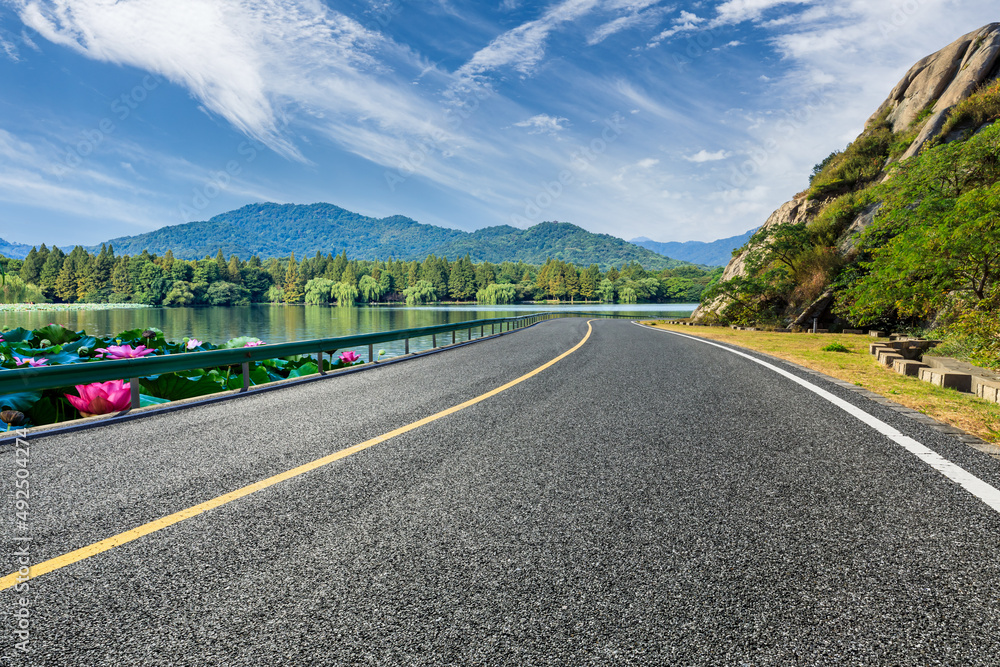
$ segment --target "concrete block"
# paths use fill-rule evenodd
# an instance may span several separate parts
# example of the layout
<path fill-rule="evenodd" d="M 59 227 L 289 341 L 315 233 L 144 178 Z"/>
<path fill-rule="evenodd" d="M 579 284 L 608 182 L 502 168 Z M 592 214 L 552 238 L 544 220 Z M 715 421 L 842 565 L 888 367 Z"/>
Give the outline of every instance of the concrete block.
<path fill-rule="evenodd" d="M 955 372 L 950 372 L 944 369 L 931 367 L 933 368 L 924 368 L 919 370 L 919 379 L 923 380 L 944 388 L 950 388 L 961 392 L 970 393 L 972 384 L 972 378 L 971 374 Z"/>
<path fill-rule="evenodd" d="M 991 402 L 1000 403 L 1000 382 L 980 381 L 976 389 L 976 395 L 983 399 Z"/>
<path fill-rule="evenodd" d="M 929 368 L 929 366 L 918 361 L 905 359 L 894 361 L 893 368 L 897 373 L 908 376 L 917 377 L 921 368 Z"/>
<path fill-rule="evenodd" d="M 869 332 L 869 336 L 877 338 L 883 338 L 888 336 L 885 332 L 881 331 L 870 330 Z"/>
<path fill-rule="evenodd" d="M 879 353 L 878 358 L 879 363 L 887 367 L 892 368 L 897 360 L 905 360 L 903 356 L 891 350 L 887 350 Z"/>
<path fill-rule="evenodd" d="M 869 347 L 869 351 L 872 356 L 877 356 L 880 350 L 889 349 L 893 349 L 888 346 L 882 343 L 871 343 Z"/>
<path fill-rule="evenodd" d="M 864 330 L 854 329 L 844 329 L 843 332 L 845 334 L 862 335 L 865 333 Z"/>
<path fill-rule="evenodd" d="M 772 331 L 775 333 L 790 333 L 792 329 L 782 328 L 777 328 Z"/>

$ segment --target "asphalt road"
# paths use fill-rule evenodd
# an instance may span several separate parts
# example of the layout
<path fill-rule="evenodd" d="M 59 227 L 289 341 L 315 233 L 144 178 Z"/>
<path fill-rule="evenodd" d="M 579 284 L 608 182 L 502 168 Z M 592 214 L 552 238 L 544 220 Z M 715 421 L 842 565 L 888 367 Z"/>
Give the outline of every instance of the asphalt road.
<path fill-rule="evenodd" d="M 889 439 L 795 383 L 726 350 L 619 321 L 599 320 L 585 345 L 547 370 L 483 402 L 318 469 L 30 581 L 28 593 L 0 592 L 3 664 L 52 665 L 933 665 L 997 665 L 1000 653 L 1000 514 Z M 573 348 L 588 332 L 585 320 L 555 320 L 509 336 L 366 372 L 32 442 L 27 466 L 32 494 L 27 534 L 14 521 L 15 451 L 0 447 L 4 573 L 17 570 L 13 536 L 29 534 L 32 563 L 52 558 L 393 430 L 499 387 Z M 1000 462 L 864 397 L 792 370 L 895 427 L 991 485 L 1000 486 Z M 15 625 L 26 607 L 30 636 L 27 654 L 15 648 Z"/>

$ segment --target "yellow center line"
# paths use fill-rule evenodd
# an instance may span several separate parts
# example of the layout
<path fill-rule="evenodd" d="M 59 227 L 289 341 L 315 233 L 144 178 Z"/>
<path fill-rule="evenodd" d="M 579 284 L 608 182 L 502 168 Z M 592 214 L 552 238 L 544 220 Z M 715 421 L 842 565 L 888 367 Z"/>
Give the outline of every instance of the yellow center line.
<path fill-rule="evenodd" d="M 27 576 L 18 571 L 0 578 L 0 591 L 13 587 L 17 584 L 46 574 L 94 556 L 168 527 L 208 511 L 327 465 L 482 402 L 537 375 L 581 348 L 591 336 L 592 327 L 590 319 L 586 335 L 577 345 L 536 369 L 502 386 L 467 401 L 384 434 L 236 490 L 54 558 L 30 566 Z"/>

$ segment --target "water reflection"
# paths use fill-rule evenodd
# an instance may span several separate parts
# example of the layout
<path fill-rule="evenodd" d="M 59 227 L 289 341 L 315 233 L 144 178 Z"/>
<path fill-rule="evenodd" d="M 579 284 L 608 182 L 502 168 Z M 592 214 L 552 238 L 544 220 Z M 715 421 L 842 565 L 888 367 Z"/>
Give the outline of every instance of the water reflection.
<path fill-rule="evenodd" d="M 113 335 L 129 329 L 154 327 L 163 330 L 169 341 L 192 337 L 219 344 L 237 336 L 255 336 L 269 343 L 336 337 L 360 333 L 405 329 L 478 319 L 514 316 L 527 313 L 558 310 L 588 312 L 617 312 L 638 317 L 686 316 L 695 308 L 695 304 L 651 305 L 594 305 L 556 306 L 540 304 L 493 307 L 489 306 L 381 306 L 346 308 L 318 306 L 292 306 L 254 305 L 242 307 L 164 308 L 118 310 L 27 312 L 0 312 L 0 326 L 36 328 L 53 322 L 74 330 L 84 330 L 95 335 Z M 403 342 L 381 345 L 390 357 L 403 351 Z M 428 338 L 411 342 L 411 351 L 429 348 L 432 341 Z M 367 349 L 355 350 L 367 360 Z M 459 340 L 465 340 L 468 332 L 460 332 Z M 473 335 L 479 337 L 478 328 Z"/>

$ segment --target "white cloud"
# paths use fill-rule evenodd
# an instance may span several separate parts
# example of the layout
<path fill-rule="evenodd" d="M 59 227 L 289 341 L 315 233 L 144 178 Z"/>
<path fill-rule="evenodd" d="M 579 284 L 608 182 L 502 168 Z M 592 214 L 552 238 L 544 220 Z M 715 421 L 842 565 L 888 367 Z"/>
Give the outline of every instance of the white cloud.
<path fill-rule="evenodd" d="M 645 158 L 636 163 L 638 167 L 645 169 L 652 168 L 660 163 L 660 159 L 650 158 Z"/>
<path fill-rule="evenodd" d="M 711 153 L 704 149 L 693 155 L 684 157 L 685 160 L 696 163 L 700 163 L 724 160 L 728 158 L 730 154 L 724 150 Z"/>
<path fill-rule="evenodd" d="M 565 129 L 564 123 L 568 122 L 567 118 L 551 116 L 547 114 L 539 114 L 526 120 L 514 123 L 515 127 L 531 128 L 530 134 L 538 134 L 543 133 L 554 134 Z"/>
<path fill-rule="evenodd" d="M 587 40 L 588 45 L 592 46 L 623 30 L 654 25 L 659 22 L 664 14 L 670 11 L 669 7 L 649 7 L 658 4 L 659 0 L 639 0 L 635 2 L 626 2 L 612 3 L 612 7 L 625 9 L 630 13 L 603 24 L 596 29 Z"/>
<path fill-rule="evenodd" d="M 74 49 L 92 59 L 151 71 L 189 90 L 209 111 L 220 116 L 242 132 L 288 158 L 307 161 L 293 141 L 288 125 L 303 112 L 312 118 L 323 118 L 332 135 L 349 136 L 348 128 L 363 124 L 397 136 L 424 136 L 433 130 L 434 106 L 409 90 L 412 86 L 396 81 L 375 55 L 380 50 L 403 52 L 378 34 L 317 1 L 271 0 L 265 3 L 248 0 L 132 0 L 126 3 L 109 0 L 15 0 L 22 21 L 50 41 Z"/>
<path fill-rule="evenodd" d="M 700 17 L 693 13 L 682 10 L 678 18 L 674 19 L 672 27 L 665 30 L 660 33 L 649 42 L 648 46 L 653 47 L 657 46 L 663 41 L 683 32 L 688 32 L 697 30 L 699 26 L 705 23 L 707 19 Z"/>
<path fill-rule="evenodd" d="M 546 11 L 541 18 L 525 23 L 498 36 L 487 46 L 474 54 L 472 58 L 458 69 L 456 73 L 460 78 L 470 78 L 508 66 L 523 74 L 529 74 L 544 56 L 546 44 L 550 33 L 561 24 L 575 20 L 589 13 L 599 4 L 597 0 L 564 0 Z"/>
<path fill-rule="evenodd" d="M 794 5 L 813 4 L 816 0 L 727 0 L 717 7 L 717 17 L 713 23 L 719 25 L 734 24 L 749 20 L 755 20 L 759 18 L 767 11 L 781 6 Z"/>

